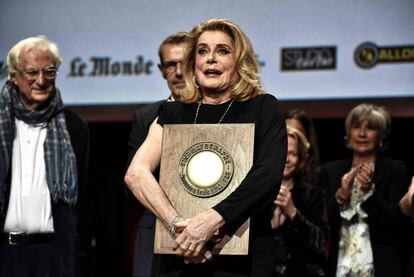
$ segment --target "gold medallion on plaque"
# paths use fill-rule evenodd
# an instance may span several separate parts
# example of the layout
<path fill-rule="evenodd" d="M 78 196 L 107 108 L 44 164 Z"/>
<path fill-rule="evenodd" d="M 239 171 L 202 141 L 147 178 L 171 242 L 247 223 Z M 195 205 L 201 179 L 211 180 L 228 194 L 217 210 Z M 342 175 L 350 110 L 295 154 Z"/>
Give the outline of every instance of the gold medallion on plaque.
<path fill-rule="evenodd" d="M 200 142 L 187 149 L 181 157 L 179 163 L 179 175 L 185 190 L 192 195 L 199 197 L 210 197 L 219 193 L 227 187 L 233 177 L 234 165 L 231 155 L 223 146 L 213 142 Z"/>

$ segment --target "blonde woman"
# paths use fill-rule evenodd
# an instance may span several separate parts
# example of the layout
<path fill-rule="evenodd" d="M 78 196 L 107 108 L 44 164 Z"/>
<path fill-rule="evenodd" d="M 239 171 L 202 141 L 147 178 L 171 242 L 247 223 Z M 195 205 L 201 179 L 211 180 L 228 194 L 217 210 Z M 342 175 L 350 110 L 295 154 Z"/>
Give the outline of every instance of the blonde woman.
<path fill-rule="evenodd" d="M 275 259 L 273 276 L 277 277 L 314 276 L 325 276 L 326 257 L 325 252 L 329 230 L 325 197 L 323 190 L 318 187 L 306 183 L 309 172 L 308 153 L 310 145 L 305 136 L 297 129 L 287 124 L 288 146 L 288 152 L 284 170 L 281 188 L 274 202 L 273 216 L 271 220 L 275 244 Z"/>

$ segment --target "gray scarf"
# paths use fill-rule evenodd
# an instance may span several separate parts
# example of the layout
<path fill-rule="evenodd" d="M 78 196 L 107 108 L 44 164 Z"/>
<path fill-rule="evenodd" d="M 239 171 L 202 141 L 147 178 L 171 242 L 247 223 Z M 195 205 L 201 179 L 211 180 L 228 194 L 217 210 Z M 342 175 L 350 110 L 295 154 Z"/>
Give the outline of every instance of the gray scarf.
<path fill-rule="evenodd" d="M 2 89 L 0 97 L 0 215 L 4 210 L 7 176 L 10 169 L 13 142 L 15 134 L 14 118 L 24 121 L 27 124 L 35 124 L 47 122 L 47 133 L 44 145 L 44 156 L 46 167 L 46 176 L 48 186 L 52 199 L 55 203 L 61 200 L 68 204 L 72 205 L 76 202 L 77 196 L 77 175 L 76 158 L 71 143 L 63 111 L 63 104 L 58 88 L 55 92 L 39 110 L 30 111 L 25 108 L 19 95 L 17 87 L 8 81 Z"/>

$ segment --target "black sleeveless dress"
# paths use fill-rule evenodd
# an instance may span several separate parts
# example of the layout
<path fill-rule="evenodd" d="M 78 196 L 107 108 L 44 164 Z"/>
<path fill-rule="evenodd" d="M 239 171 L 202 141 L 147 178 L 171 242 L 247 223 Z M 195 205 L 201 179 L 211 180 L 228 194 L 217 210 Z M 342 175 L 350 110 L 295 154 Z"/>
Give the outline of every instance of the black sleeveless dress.
<path fill-rule="evenodd" d="M 223 119 L 222 123 L 255 123 L 254 159 L 252 167 L 238 188 L 225 199 L 213 208 L 224 217 L 226 230 L 234 231 L 246 220 L 250 217 L 249 255 L 245 256 L 229 255 L 215 255 L 212 261 L 196 265 L 192 264 L 188 265 L 183 263 L 183 259 L 172 255 L 155 255 L 153 267 L 153 276 L 253 276 L 262 277 L 271 276 L 273 264 L 273 242 L 270 222 L 271 216 L 271 206 L 279 190 L 285 164 L 287 148 L 286 130 L 283 112 L 276 98 L 268 94 L 263 94 L 243 102 L 234 102 Z M 198 104 L 186 104 L 178 102 L 167 102 L 160 108 L 158 123 L 163 126 L 165 124 L 193 124 Z M 230 102 L 217 105 L 202 104 L 199 109 L 197 119 L 197 124 L 218 123 L 228 107 Z"/>

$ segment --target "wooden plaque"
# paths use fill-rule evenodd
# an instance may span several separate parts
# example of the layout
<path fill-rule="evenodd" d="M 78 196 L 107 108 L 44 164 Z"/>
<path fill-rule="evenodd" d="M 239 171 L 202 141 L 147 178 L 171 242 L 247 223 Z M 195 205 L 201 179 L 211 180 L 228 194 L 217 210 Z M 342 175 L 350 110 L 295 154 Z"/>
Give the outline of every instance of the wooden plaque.
<path fill-rule="evenodd" d="M 236 189 L 251 168 L 253 160 L 254 134 L 254 124 L 197 124 L 193 125 L 187 124 L 173 125 L 164 125 L 163 132 L 163 140 L 160 171 L 160 184 L 173 205 L 184 218 L 190 218 L 210 208 L 220 202 Z M 213 250 L 214 254 L 248 255 L 249 229 L 249 219 L 235 232 L 232 237 L 225 236 L 219 245 L 218 243 Z M 172 246 L 173 240 L 162 222 L 157 219 L 154 246 L 154 252 L 160 254 L 173 254 Z M 197 160 L 205 154 L 208 162 L 201 171 L 191 170 L 192 174 L 186 174 L 190 168 L 197 168 Z M 222 174 L 217 174 L 216 167 L 223 168 Z M 190 185 L 196 182 L 196 186 Z M 222 163 L 216 161 L 221 159 Z"/>

